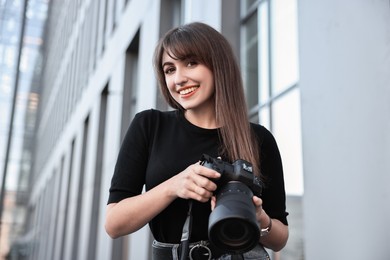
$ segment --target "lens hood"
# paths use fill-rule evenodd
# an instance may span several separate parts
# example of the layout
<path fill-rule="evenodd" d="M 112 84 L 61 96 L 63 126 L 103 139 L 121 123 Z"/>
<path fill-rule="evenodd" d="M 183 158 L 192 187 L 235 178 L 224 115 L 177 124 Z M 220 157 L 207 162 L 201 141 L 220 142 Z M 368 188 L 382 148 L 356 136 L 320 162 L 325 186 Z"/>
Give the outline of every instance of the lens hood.
<path fill-rule="evenodd" d="M 260 231 L 258 222 L 256 218 L 256 210 L 252 200 L 253 196 L 253 193 L 249 187 L 242 183 L 237 181 L 230 181 L 218 191 L 216 205 L 209 218 L 209 240 L 218 248 L 229 253 L 238 254 L 244 253 L 251 250 L 258 244 L 260 236 Z"/>

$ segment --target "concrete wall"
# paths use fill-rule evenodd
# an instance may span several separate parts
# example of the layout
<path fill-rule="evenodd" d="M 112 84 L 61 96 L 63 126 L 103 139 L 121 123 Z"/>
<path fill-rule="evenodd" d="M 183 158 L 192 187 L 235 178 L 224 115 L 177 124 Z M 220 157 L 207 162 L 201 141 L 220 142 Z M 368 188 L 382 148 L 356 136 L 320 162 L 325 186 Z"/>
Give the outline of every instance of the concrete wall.
<path fill-rule="evenodd" d="M 387 259 L 390 255 L 390 229 L 389 225 L 390 215 L 390 27 L 390 3 L 386 0 L 368 1 L 364 0 L 352 1 L 324 1 L 302 0 L 298 2 L 300 57 L 300 76 L 305 190 L 303 210 L 304 216 L 305 259 Z"/>

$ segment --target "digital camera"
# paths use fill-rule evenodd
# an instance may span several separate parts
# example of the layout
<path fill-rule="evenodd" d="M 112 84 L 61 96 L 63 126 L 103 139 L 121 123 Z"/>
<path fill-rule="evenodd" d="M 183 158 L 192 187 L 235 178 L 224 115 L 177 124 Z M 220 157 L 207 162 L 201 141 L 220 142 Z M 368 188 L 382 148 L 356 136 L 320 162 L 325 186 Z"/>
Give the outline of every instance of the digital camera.
<path fill-rule="evenodd" d="M 215 191 L 216 201 L 216 206 L 209 216 L 208 235 L 211 242 L 220 249 L 229 253 L 238 254 L 244 253 L 251 250 L 258 244 L 260 236 L 260 224 L 256 218 L 256 209 L 252 199 L 254 194 L 260 198 L 262 191 L 262 183 L 258 177 L 253 174 L 253 169 L 252 164 L 244 160 L 237 160 L 231 164 L 219 159 L 214 158 L 204 154 L 201 159 L 201 165 L 219 172 L 222 176 L 218 179 L 212 179 L 217 185 L 217 190 Z"/>

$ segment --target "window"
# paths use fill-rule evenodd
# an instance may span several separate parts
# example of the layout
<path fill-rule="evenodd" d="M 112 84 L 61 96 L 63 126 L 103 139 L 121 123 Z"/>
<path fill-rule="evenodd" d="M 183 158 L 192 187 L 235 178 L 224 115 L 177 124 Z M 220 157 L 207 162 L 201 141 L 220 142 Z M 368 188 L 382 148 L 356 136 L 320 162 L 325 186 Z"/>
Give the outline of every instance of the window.
<path fill-rule="evenodd" d="M 242 25 L 241 62 L 249 112 L 251 121 L 262 124 L 272 131 L 278 141 L 283 158 L 293 158 L 296 163 L 285 163 L 285 175 L 287 180 L 293 179 L 293 182 L 286 181 L 286 188 L 287 194 L 298 195 L 303 195 L 301 153 L 300 106 L 300 98 L 298 84 L 299 77 L 298 68 L 297 19 L 296 0 L 274 0 L 252 1 L 242 1 Z"/>
<path fill-rule="evenodd" d="M 287 200 L 287 210 L 290 214 L 288 219 L 290 227 L 295 230 L 290 235 L 286 248 L 279 253 L 275 253 L 275 259 L 302 259 L 303 251 L 301 199 L 304 191 L 303 186 L 300 104 L 297 33 L 297 0 L 246 0 L 241 2 L 241 65 L 250 119 L 253 122 L 262 124 L 272 132 L 276 139 L 282 156 Z"/>

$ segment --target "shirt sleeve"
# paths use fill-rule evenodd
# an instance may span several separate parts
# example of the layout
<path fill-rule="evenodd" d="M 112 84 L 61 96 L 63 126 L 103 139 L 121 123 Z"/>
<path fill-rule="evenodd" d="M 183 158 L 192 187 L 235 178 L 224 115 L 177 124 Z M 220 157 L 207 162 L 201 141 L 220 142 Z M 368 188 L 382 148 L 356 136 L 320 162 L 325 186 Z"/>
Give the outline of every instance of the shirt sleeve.
<path fill-rule="evenodd" d="M 145 182 L 145 174 L 147 165 L 149 144 L 148 132 L 150 121 L 151 123 L 149 112 L 145 111 L 137 114 L 132 121 L 121 145 L 118 155 L 109 191 L 108 203 L 115 203 L 129 197 L 135 196 L 141 193 Z"/>
<path fill-rule="evenodd" d="M 263 208 L 271 218 L 274 218 L 279 220 L 286 225 L 288 225 L 287 218 L 288 212 L 286 212 L 286 198 L 284 181 L 282 161 L 278 146 L 272 133 L 262 126 L 258 126 L 258 130 L 262 132 L 260 140 L 260 168 L 264 178 L 264 187 L 262 195 L 263 204 Z"/>

